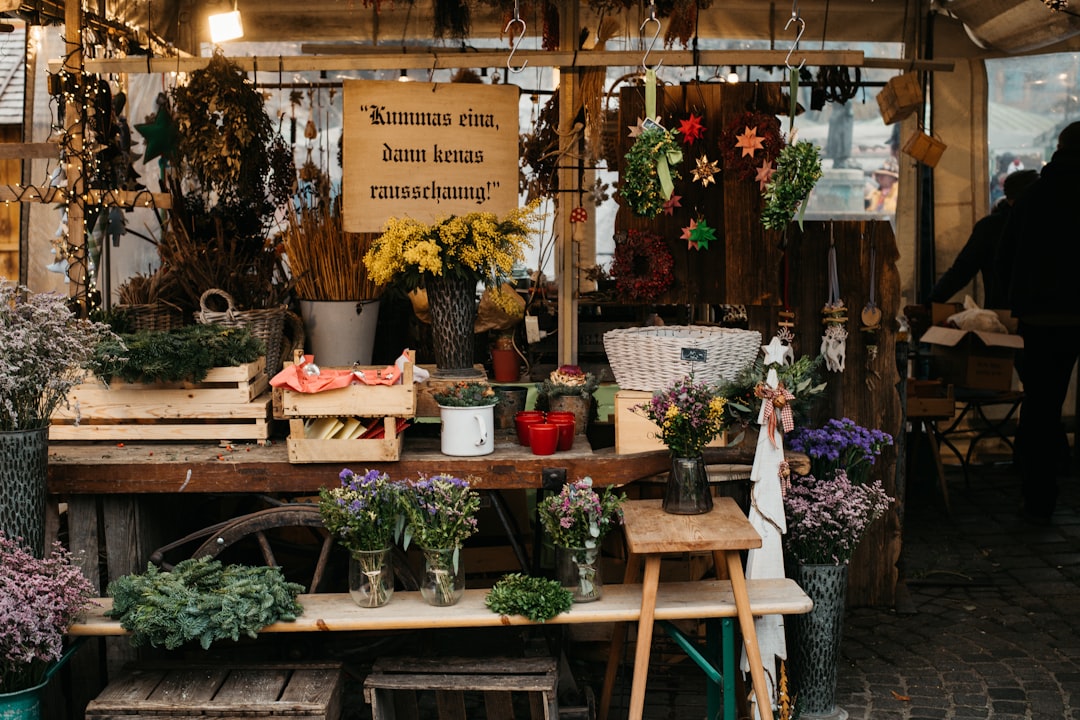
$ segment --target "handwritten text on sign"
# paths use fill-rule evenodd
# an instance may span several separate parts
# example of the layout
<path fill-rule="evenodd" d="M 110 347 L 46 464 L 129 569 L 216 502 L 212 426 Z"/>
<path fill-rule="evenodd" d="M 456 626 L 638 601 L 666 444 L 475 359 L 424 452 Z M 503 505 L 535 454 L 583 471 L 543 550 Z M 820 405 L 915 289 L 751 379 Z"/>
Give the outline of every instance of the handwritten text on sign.
<path fill-rule="evenodd" d="M 501 215 L 518 206 L 518 88 L 510 85 L 402 83 L 346 79 L 344 87 L 343 185 L 344 229 L 349 232 L 380 232 L 389 217 L 408 216 L 427 223 L 452 214 L 485 211 Z"/>

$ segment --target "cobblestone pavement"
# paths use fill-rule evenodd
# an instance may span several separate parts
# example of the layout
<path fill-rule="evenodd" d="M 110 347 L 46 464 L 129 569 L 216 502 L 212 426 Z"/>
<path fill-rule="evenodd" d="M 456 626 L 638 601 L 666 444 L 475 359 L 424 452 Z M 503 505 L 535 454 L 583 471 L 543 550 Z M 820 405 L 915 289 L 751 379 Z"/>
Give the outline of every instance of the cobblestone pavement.
<path fill-rule="evenodd" d="M 998 720 L 1080 718 L 1080 489 L 1075 479 L 1062 482 L 1062 498 L 1050 526 L 1033 526 L 1017 516 L 1019 479 L 1005 469 L 995 468 L 974 472 L 967 488 L 957 472 L 947 473 L 954 514 L 949 518 L 939 497 L 913 482 L 908 504 L 901 564 L 902 583 L 896 609 L 853 609 L 846 615 L 836 702 L 855 720 L 993 719 Z"/>

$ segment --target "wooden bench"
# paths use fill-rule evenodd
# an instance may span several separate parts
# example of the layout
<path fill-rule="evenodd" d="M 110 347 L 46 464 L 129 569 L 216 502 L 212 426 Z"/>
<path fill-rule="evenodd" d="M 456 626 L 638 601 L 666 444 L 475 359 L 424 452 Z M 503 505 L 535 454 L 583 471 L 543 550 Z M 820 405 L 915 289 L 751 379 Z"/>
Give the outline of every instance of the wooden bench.
<path fill-rule="evenodd" d="M 460 602 L 450 607 L 435 607 L 428 604 L 418 592 L 396 592 L 389 605 L 376 609 L 359 608 L 346 593 L 306 594 L 298 598 L 305 611 L 293 622 L 279 622 L 266 626 L 261 632 L 280 633 L 413 630 L 452 628 L 529 626 L 538 624 L 522 616 L 500 616 L 491 612 L 483 602 L 488 590 L 467 588 Z M 667 582 L 659 584 L 655 612 L 656 621 L 722 619 L 725 635 L 730 637 L 737 611 L 730 580 L 700 580 L 684 582 Z M 598 602 L 575 604 L 570 611 L 549 620 L 547 624 L 574 624 L 636 622 L 641 614 L 642 584 L 605 585 L 603 598 Z M 752 612 L 756 615 L 807 613 L 812 607 L 812 601 L 792 579 L 747 580 L 747 588 Z M 74 636 L 111 636 L 127 634 L 118 621 L 103 615 L 112 605 L 111 598 L 102 598 L 88 615 L 71 627 L 69 633 Z M 714 683 L 716 673 L 724 678 L 726 687 L 735 674 L 734 653 L 729 650 L 720 658 L 707 658 L 708 668 L 699 657 L 694 658 Z"/>

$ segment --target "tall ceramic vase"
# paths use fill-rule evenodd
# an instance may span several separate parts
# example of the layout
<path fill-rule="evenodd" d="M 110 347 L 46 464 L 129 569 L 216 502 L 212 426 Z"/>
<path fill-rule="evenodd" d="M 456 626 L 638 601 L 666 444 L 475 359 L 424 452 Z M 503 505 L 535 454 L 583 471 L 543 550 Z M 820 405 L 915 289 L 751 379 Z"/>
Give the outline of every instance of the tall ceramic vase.
<path fill-rule="evenodd" d="M 689 515 L 708 513 L 713 507 L 712 494 L 703 457 L 673 457 L 662 504 L 664 511 L 672 514 Z"/>
<path fill-rule="evenodd" d="M 813 602 L 813 608 L 809 614 L 792 616 L 793 640 L 793 675 L 802 718 L 808 720 L 846 720 L 848 713 L 836 705 L 837 672 L 847 588 L 847 565 L 812 565 L 798 564 L 796 571 L 796 580 Z"/>
<path fill-rule="evenodd" d="M 38 557 L 42 557 L 45 550 L 44 523 L 46 500 L 46 481 L 49 426 L 28 430 L 0 432 L 0 529 L 9 537 L 22 537 L 24 546 Z"/>
<path fill-rule="evenodd" d="M 437 276 L 428 276 L 425 281 L 430 312 L 434 351 L 437 369 L 433 376 L 444 378 L 467 378 L 480 376 L 481 372 L 474 368 L 474 325 L 477 312 L 476 281 L 453 276 Z"/>

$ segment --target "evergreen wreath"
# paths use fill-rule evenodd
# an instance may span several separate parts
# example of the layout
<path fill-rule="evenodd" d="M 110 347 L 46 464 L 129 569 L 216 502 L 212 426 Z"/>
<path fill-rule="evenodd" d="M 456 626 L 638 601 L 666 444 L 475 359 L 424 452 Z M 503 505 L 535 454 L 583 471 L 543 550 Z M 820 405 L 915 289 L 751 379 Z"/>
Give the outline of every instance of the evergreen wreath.
<path fill-rule="evenodd" d="M 625 167 L 619 192 L 635 215 L 648 218 L 657 217 L 662 212 L 667 199 L 663 194 L 657 169 L 657 161 L 660 157 L 675 154 L 681 157 L 682 152 L 673 132 L 658 128 L 642 130 L 635 143 L 625 156 Z M 681 178 L 675 167 L 670 167 L 671 181 L 676 182 Z"/>
<path fill-rule="evenodd" d="M 719 146 L 723 156 L 724 168 L 735 173 L 741 179 L 746 180 L 754 177 L 758 168 L 766 161 L 775 161 L 785 145 L 782 134 L 780 121 L 776 116 L 758 111 L 745 111 L 739 115 L 724 128 L 719 140 Z M 762 150 L 751 155 L 744 155 L 742 148 L 736 145 L 737 137 L 745 132 L 746 128 L 756 129 L 757 137 L 762 139 Z"/>
<path fill-rule="evenodd" d="M 800 141 L 784 148 L 778 157 L 776 171 L 763 193 L 766 203 L 762 210 L 762 224 L 766 229 L 783 230 L 792 219 L 800 204 L 805 202 L 822 174 L 821 162 L 818 147 L 809 141 Z M 803 218 L 800 213 L 800 227 Z"/>
<path fill-rule="evenodd" d="M 631 229 L 623 240 L 616 242 L 612 266 L 612 273 L 616 279 L 616 285 L 619 296 L 629 300 L 652 301 L 664 294 L 671 286 L 674 279 L 673 275 L 674 259 L 665 239 L 659 234 Z"/>

